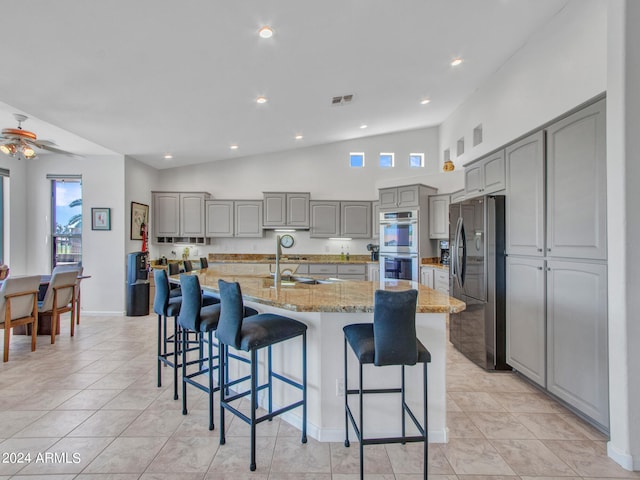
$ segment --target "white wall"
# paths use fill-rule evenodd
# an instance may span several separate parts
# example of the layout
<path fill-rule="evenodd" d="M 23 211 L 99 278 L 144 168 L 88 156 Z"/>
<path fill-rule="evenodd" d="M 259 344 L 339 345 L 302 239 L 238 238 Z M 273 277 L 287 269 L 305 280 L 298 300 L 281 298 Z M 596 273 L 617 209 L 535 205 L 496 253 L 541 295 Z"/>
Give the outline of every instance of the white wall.
<path fill-rule="evenodd" d="M 131 223 L 131 202 L 139 203 L 151 206 L 151 194 L 158 182 L 159 171 L 130 157 L 125 157 L 125 218 L 125 249 L 126 253 L 141 251 L 142 244 L 142 240 L 131 240 L 130 221 Z"/>
<path fill-rule="evenodd" d="M 51 183 L 46 178 L 46 174 L 81 174 L 83 189 L 83 251 L 82 258 L 85 274 L 93 277 L 82 282 L 82 309 L 88 313 L 105 314 L 122 314 L 124 310 L 125 276 L 125 239 L 129 229 L 125 227 L 125 179 L 124 158 L 120 156 L 90 156 L 78 159 L 55 155 L 41 155 L 38 159 L 28 162 L 26 173 L 29 179 L 27 186 L 27 209 L 22 224 L 26 221 L 27 237 L 25 244 L 28 258 L 26 273 L 35 274 L 49 273 L 51 269 Z M 111 231 L 91 231 L 91 207 L 111 207 Z M 11 208 L 18 207 L 12 203 Z"/>
<path fill-rule="evenodd" d="M 188 167 L 161 170 L 157 190 L 207 191 L 218 199 L 262 199 L 264 191 L 296 191 L 311 192 L 311 199 L 328 200 L 377 200 L 379 187 L 418 183 L 434 186 L 444 193 L 456 190 L 463 187 L 461 172 L 443 173 L 438 161 L 438 129 L 434 127 L 388 134 L 257 156 L 236 158 Z M 273 253 L 275 241 L 273 232 L 265 232 L 264 239 L 213 239 L 211 245 L 196 247 L 197 254 L 191 249 L 192 256 L 203 256 L 210 252 L 243 253 Z M 365 245 L 373 240 L 354 240 L 348 242 L 309 238 L 309 232 L 295 232 L 296 244 L 288 254 L 340 253 L 343 245 L 352 254 L 368 254 Z M 152 245 L 151 256 L 165 255 L 172 259 L 172 251 L 181 257 L 182 247 Z M 396 166 L 390 170 L 378 167 L 379 152 L 394 152 Z M 349 168 L 349 152 L 365 152 L 365 168 L 359 169 Z M 425 152 L 425 168 L 417 169 L 408 167 L 408 154 Z"/>
<path fill-rule="evenodd" d="M 609 297 L 609 335 L 611 439 L 608 445 L 609 455 L 627 469 L 640 470 L 640 351 L 637 347 L 640 343 L 640 323 L 638 319 L 640 308 L 640 299 L 637 293 L 640 288 L 640 252 L 637 247 L 640 240 L 640 193 L 637 186 L 640 181 L 640 150 L 638 146 L 637 136 L 640 129 L 640 94 L 637 87 L 640 82 L 640 34 L 637 29 L 640 18 L 640 4 L 635 1 L 616 1 L 610 1 L 608 13 L 608 61 L 607 124 L 608 201 Z"/>
<path fill-rule="evenodd" d="M 518 51 L 440 126 L 440 162 L 444 150 L 450 147 L 456 168 L 517 138 L 606 90 L 607 3 L 602 0 L 573 0 L 544 27 L 533 35 L 525 45 Z M 473 129 L 479 124 L 483 125 L 483 143 L 471 149 Z M 465 137 L 465 153 L 459 157 L 454 156 L 457 139 Z"/>
<path fill-rule="evenodd" d="M 26 162 L 4 155 L 0 155 L 0 167 L 10 171 L 10 178 L 4 178 L 4 253 L 3 260 L 10 268 L 10 275 L 24 275 L 28 273 L 27 268 L 28 251 L 27 246 L 27 225 L 24 220 L 27 216 L 28 190 Z"/>

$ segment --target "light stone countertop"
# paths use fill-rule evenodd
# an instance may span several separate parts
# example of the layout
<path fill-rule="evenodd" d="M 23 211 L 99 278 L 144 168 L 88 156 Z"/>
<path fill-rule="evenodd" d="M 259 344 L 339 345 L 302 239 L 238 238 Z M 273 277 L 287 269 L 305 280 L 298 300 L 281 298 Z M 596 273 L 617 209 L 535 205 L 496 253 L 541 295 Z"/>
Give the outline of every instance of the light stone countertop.
<path fill-rule="evenodd" d="M 463 302 L 415 282 L 400 280 L 386 280 L 381 283 L 365 281 L 340 280 L 327 284 L 308 284 L 285 282 L 277 288 L 274 287 L 274 280 L 267 274 L 237 274 L 229 264 L 229 268 L 210 267 L 206 269 L 192 271 L 187 275 L 198 275 L 202 289 L 218 294 L 218 279 L 222 278 L 227 281 L 236 281 L 240 284 L 244 300 L 250 301 L 298 312 L 374 312 L 374 294 L 377 289 L 392 290 L 405 290 L 413 288 L 419 290 L 416 313 L 456 313 L 464 310 L 466 306 Z M 171 276 L 173 282 L 179 281 L 178 276 Z"/>

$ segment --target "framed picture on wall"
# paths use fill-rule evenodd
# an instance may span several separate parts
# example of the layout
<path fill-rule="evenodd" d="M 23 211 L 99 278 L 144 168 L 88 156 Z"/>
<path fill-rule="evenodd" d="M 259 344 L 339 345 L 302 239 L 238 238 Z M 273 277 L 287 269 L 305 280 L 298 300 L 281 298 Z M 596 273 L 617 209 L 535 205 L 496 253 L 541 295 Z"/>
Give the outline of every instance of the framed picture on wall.
<path fill-rule="evenodd" d="M 110 208 L 91 208 L 92 222 L 92 230 L 111 230 L 110 219 Z"/>
<path fill-rule="evenodd" d="M 142 226 L 143 224 L 148 227 L 149 206 L 147 205 L 135 202 L 131 202 L 131 223 L 130 240 L 142 240 Z"/>

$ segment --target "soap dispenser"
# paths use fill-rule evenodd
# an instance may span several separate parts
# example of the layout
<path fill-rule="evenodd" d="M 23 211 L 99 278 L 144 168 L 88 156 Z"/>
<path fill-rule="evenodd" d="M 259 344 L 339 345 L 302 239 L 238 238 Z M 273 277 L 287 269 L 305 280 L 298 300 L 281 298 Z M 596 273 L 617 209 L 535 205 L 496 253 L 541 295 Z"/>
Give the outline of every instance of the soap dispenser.
<path fill-rule="evenodd" d="M 340 260 L 343 261 L 345 260 L 344 245 L 342 245 L 341 248 Z"/>

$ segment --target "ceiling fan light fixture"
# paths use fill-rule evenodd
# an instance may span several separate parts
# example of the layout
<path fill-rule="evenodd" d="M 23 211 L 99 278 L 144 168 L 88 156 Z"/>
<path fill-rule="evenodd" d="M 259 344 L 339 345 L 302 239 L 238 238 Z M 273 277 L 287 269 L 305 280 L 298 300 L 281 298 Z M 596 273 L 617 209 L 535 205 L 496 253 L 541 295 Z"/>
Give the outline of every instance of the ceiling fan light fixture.
<path fill-rule="evenodd" d="M 31 147 L 27 146 L 23 146 L 22 149 L 22 153 L 26 159 L 31 159 L 36 157 L 36 152 Z"/>
<path fill-rule="evenodd" d="M 0 146 L 0 151 L 5 154 L 8 155 L 15 155 L 16 151 L 16 147 L 15 144 L 9 143 L 1 145 Z"/>

